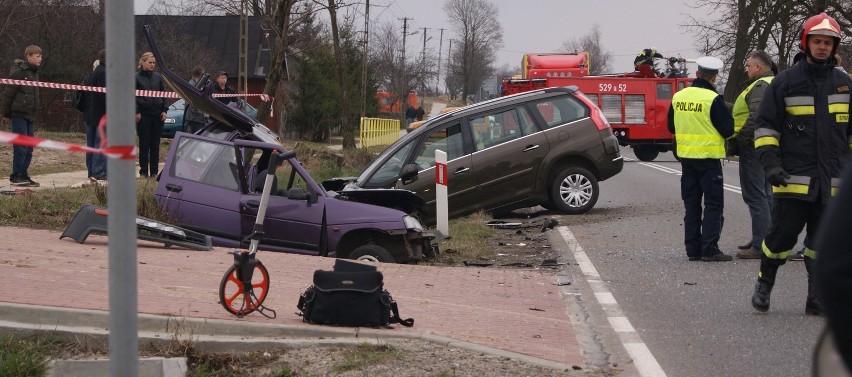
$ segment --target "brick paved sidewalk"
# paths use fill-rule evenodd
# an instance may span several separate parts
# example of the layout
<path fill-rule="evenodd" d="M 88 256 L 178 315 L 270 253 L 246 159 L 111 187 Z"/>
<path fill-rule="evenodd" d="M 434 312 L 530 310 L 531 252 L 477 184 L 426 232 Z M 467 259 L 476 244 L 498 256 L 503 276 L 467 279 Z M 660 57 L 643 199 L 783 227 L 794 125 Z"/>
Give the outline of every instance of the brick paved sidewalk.
<path fill-rule="evenodd" d="M 379 270 L 385 275 L 385 285 L 399 304 L 402 317 L 415 317 L 415 326 L 411 328 L 396 327 L 390 331 L 438 335 L 565 364 L 584 366 L 582 354 L 553 271 L 538 270 L 456 268 L 387 264 L 379 264 Z M 256 314 L 239 319 L 226 312 L 218 302 L 218 287 L 222 276 L 233 260 L 227 249 L 217 248 L 213 251 L 195 251 L 163 248 L 159 245 L 140 241 L 137 253 L 138 267 L 138 309 L 140 313 L 308 326 L 294 313 L 299 294 L 310 285 L 314 269 L 331 269 L 334 259 L 260 251 L 259 258 L 268 268 L 271 282 L 270 291 L 264 304 L 279 313 L 275 321 Z M 0 227 L 0 298 L 0 302 L 99 310 L 108 310 L 107 237 L 91 236 L 84 245 L 69 239 L 59 240 L 60 232 L 4 227 Z"/>

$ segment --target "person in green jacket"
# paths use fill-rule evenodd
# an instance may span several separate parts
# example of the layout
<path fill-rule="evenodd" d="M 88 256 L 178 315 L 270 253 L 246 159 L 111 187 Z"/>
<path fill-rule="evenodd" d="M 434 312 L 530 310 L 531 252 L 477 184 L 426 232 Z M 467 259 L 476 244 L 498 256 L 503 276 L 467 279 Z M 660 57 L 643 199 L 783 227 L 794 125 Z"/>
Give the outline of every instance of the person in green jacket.
<path fill-rule="evenodd" d="M 734 127 L 736 136 L 733 141 L 737 144 L 739 159 L 739 174 L 743 200 L 748 206 L 751 219 L 752 238 L 744 245 L 740 247 L 737 257 L 743 259 L 758 259 L 764 254 L 760 249 L 769 225 L 772 196 L 771 185 L 767 182 L 763 166 L 755 151 L 754 142 L 754 134 L 758 109 L 763 99 L 764 92 L 774 77 L 773 69 L 774 65 L 770 57 L 766 52 L 758 50 L 750 53 L 746 60 L 746 71 L 749 77 L 750 83 L 741 93 L 736 100 L 733 109 Z"/>

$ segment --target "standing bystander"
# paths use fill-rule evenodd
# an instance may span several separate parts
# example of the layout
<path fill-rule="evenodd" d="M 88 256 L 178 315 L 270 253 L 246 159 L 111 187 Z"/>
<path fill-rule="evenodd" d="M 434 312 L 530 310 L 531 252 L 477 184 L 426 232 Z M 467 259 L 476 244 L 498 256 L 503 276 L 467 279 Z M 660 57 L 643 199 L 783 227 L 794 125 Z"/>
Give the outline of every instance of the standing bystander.
<path fill-rule="evenodd" d="M 166 116 L 167 107 L 163 98 L 159 97 L 136 96 L 136 128 L 139 141 L 139 173 L 141 177 L 154 177 L 158 174 L 159 160 L 160 137 Z M 136 89 L 159 91 L 164 91 L 165 87 L 161 76 L 154 71 L 156 60 L 152 52 L 146 52 L 141 55 L 136 76 Z"/>
<path fill-rule="evenodd" d="M 675 136 L 682 167 L 681 194 L 685 206 L 684 227 L 684 240 L 687 256 L 690 261 L 731 261 L 732 257 L 723 253 L 718 246 L 724 219 L 723 214 L 724 198 L 722 168 L 720 159 L 725 157 L 725 139 L 733 134 L 734 128 L 732 115 L 722 96 L 718 94 L 714 85 L 719 71 L 723 65 L 722 61 L 713 57 L 702 57 L 697 60 L 698 70 L 691 86 L 677 92 L 673 97 L 668 116 L 668 128 Z M 704 205 L 702 216 L 702 198 Z"/>
<path fill-rule="evenodd" d="M 228 74 L 224 71 L 220 71 L 217 75 L 216 80 L 216 84 L 212 87 L 214 88 L 213 93 L 220 94 L 235 94 L 236 90 L 230 86 L 227 85 L 228 79 Z M 226 97 L 216 97 L 219 101 L 227 105 L 231 104 L 231 102 L 235 101 L 235 97 L 231 96 Z"/>
<path fill-rule="evenodd" d="M 101 139 L 98 129 L 101 118 L 106 114 L 106 93 L 87 92 L 87 105 L 84 114 L 84 120 L 86 131 L 86 142 L 88 147 L 99 148 L 101 143 Z M 86 163 L 90 180 L 95 181 L 106 179 L 106 158 L 104 155 L 95 153 L 87 153 L 86 158 Z M 106 59 L 105 50 L 101 50 L 95 63 L 97 63 L 92 73 L 86 79 L 86 85 L 97 87 L 106 87 Z"/>
<path fill-rule="evenodd" d="M 185 110 L 184 119 L 186 126 L 186 131 L 193 133 L 199 130 L 205 125 L 206 121 L 204 114 L 199 110 L 191 106 L 187 103 L 185 103 Z M 193 70 L 192 77 L 188 83 L 193 86 L 196 87 L 204 72 L 204 68 L 200 66 L 196 66 Z"/>
<path fill-rule="evenodd" d="M 772 69 L 774 64 L 768 54 L 763 51 L 754 51 L 746 58 L 746 71 L 751 82 L 741 93 L 736 100 L 733 108 L 734 128 L 736 136 L 735 140 L 739 156 L 739 174 L 743 200 L 748 206 L 751 219 L 751 227 L 752 237 L 736 255 L 742 259 L 758 259 L 764 254 L 760 248 L 769 225 L 769 221 L 772 196 L 771 186 L 766 180 L 764 169 L 755 151 L 754 144 L 754 133 L 756 126 L 757 113 L 766 88 L 775 76 Z"/>
<path fill-rule="evenodd" d="M 0 105 L 0 112 L 4 124 L 11 123 L 11 129 L 13 133 L 34 137 L 34 123 L 37 111 L 40 105 L 39 91 L 38 87 L 19 85 L 10 85 L 5 87 Z M 28 170 L 32 159 L 33 147 L 13 145 L 12 172 L 9 179 L 12 185 L 24 187 L 38 187 L 39 183 L 33 181 L 29 175 Z M 39 81 L 38 70 L 42 61 L 42 51 L 40 47 L 35 45 L 31 45 L 25 48 L 25 60 L 16 59 L 11 68 L 9 77 L 14 80 Z"/>
<path fill-rule="evenodd" d="M 779 267 L 785 263 L 803 228 L 807 225 L 807 233 L 810 237 L 819 233 L 820 219 L 839 183 L 842 170 L 850 151 L 852 132 L 849 120 L 851 79 L 835 68 L 833 57 L 841 40 L 841 30 L 837 22 L 824 13 L 806 19 L 801 35 L 800 48 L 806 57 L 776 77 L 766 90 L 757 120 L 758 128 L 755 132 L 755 147 L 764 167 L 767 180 L 771 183 L 774 197 L 769 231 L 762 246 L 763 255 L 751 302 L 756 311 L 765 312 L 769 310 L 771 293 Z M 822 315 L 822 308 L 816 290 L 815 249 L 805 248 L 804 262 L 808 275 L 808 290 L 805 306 L 805 314 Z"/>

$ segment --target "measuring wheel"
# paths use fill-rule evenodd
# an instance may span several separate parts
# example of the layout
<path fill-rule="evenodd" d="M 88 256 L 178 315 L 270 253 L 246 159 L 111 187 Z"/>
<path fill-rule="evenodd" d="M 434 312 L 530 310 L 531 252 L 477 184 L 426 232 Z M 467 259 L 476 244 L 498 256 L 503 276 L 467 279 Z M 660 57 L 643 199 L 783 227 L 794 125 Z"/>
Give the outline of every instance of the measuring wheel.
<path fill-rule="evenodd" d="M 235 264 L 228 269 L 220 282 L 219 291 L 219 298 L 221 303 L 226 310 L 232 314 L 241 317 L 251 313 L 261 307 L 266 297 L 269 290 L 270 281 L 268 272 L 265 266 L 259 261 L 257 261 L 253 270 L 250 290 L 246 290 L 243 282 L 238 275 L 239 265 Z"/>

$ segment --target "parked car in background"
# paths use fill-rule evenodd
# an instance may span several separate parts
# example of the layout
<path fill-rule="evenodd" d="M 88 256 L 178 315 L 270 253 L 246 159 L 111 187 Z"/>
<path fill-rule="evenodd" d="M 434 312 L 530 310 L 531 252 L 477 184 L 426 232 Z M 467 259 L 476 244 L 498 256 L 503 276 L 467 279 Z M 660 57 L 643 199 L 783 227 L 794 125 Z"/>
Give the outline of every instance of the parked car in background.
<path fill-rule="evenodd" d="M 427 213 L 420 219 L 427 225 L 435 224 L 435 150 L 447 152 L 448 210 L 450 218 L 466 215 L 478 210 L 501 212 L 537 205 L 571 214 L 582 214 L 594 207 L 599 195 L 599 182 L 616 175 L 624 167 L 617 140 L 599 108 L 575 87 L 558 87 L 533 91 L 495 99 L 454 110 L 424 122 L 383 151 L 357 178 L 341 178 L 324 182 L 325 188 L 342 190 L 389 188 L 405 189 L 416 193 L 427 202 Z"/>
<path fill-rule="evenodd" d="M 195 134 L 178 133 L 171 145 L 155 191 L 156 202 L 179 226 L 211 236 L 214 245 L 235 248 L 247 247 L 260 204 L 263 181 L 267 177 L 266 168 L 272 153 L 287 153 L 276 134 L 244 113 L 213 98 L 211 87 L 205 82 L 195 88 L 170 70 L 146 27 L 146 34 L 165 81 L 190 104 L 210 116 L 212 123 Z M 263 225 L 264 234 L 258 249 L 303 254 L 400 263 L 416 261 L 435 253 L 432 243 L 434 234 L 425 230 L 414 214 L 422 211 L 424 201 L 413 193 L 403 190 L 358 190 L 350 192 L 328 191 L 313 179 L 296 157 L 291 157 L 277 170 Z"/>
<path fill-rule="evenodd" d="M 161 135 L 163 137 L 174 137 L 175 133 L 179 131 L 184 132 L 188 132 L 187 126 L 185 118 L 186 106 L 185 100 L 181 98 L 176 101 L 168 107 L 167 115 Z M 238 109 L 253 119 L 255 119 L 257 111 L 256 109 L 243 99 L 238 99 L 235 102 Z"/>

